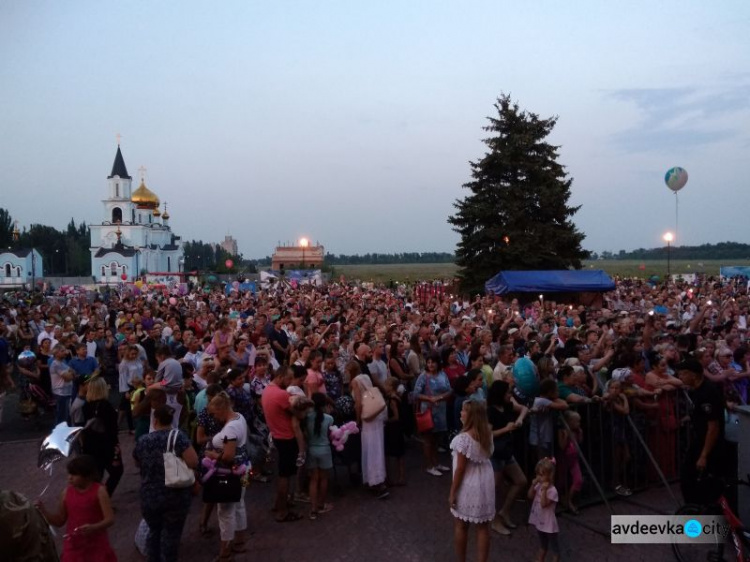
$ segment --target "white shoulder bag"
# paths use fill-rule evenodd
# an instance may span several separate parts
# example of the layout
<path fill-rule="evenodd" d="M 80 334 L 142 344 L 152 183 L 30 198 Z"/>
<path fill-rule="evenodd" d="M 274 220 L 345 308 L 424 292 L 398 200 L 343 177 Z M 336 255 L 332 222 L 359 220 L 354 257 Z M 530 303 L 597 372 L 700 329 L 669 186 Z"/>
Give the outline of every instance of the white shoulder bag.
<path fill-rule="evenodd" d="M 182 458 L 175 454 L 174 449 L 175 444 L 178 433 L 178 430 L 174 429 L 169 432 L 167 446 L 167 450 L 163 453 L 165 480 L 165 486 L 169 488 L 186 488 L 192 486 L 195 481 L 195 476 L 193 471 L 186 464 Z"/>

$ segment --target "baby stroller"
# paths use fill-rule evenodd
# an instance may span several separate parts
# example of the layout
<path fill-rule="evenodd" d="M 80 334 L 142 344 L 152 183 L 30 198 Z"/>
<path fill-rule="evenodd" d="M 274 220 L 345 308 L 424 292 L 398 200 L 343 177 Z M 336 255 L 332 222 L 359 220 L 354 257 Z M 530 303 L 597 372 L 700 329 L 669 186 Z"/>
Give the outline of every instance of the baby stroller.
<path fill-rule="evenodd" d="M 38 384 L 30 382 L 23 392 L 19 404 L 19 409 L 22 416 L 27 419 L 33 416 L 41 414 L 42 415 L 55 411 L 56 405 L 55 399 L 51 396 Z"/>

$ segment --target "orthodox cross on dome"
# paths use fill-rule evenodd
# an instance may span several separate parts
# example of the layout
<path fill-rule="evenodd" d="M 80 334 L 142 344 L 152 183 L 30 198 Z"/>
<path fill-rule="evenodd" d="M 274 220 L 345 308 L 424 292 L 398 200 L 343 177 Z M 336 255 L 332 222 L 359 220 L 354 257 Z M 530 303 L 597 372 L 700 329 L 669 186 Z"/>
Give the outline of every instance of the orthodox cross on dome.
<path fill-rule="evenodd" d="M 117 133 L 116 136 L 117 145 L 120 146 L 121 142 L 121 137 L 120 133 Z"/>
<path fill-rule="evenodd" d="M 141 182 L 144 183 L 145 183 L 145 178 L 146 172 L 147 170 L 145 166 L 141 166 L 138 170 L 140 175 Z"/>

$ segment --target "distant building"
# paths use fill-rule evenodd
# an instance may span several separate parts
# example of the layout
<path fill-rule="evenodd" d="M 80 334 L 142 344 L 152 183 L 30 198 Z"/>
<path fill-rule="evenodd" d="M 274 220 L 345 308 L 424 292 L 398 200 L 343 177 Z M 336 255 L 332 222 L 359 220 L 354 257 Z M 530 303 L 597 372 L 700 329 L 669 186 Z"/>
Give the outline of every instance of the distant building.
<path fill-rule="evenodd" d="M 293 246 L 277 246 L 272 256 L 272 263 L 271 267 L 273 270 L 302 268 L 303 269 L 320 268 L 324 262 L 325 251 L 323 245 L 308 246 L 297 245 Z"/>
<path fill-rule="evenodd" d="M 9 250 L 0 252 L 0 286 L 16 286 L 21 287 L 27 284 L 31 286 L 33 280 L 40 278 L 44 276 L 42 255 L 35 249 L 19 249 L 17 250 Z"/>
<path fill-rule="evenodd" d="M 168 222 L 170 217 L 164 202 L 164 212 L 159 211 L 160 201 L 158 196 L 145 186 L 145 178 L 141 178 L 140 186 L 131 193 L 132 178 L 128 173 L 119 145 L 118 146 L 111 174 L 107 177 L 108 196 L 104 201 L 104 219 L 100 224 L 90 224 L 92 274 L 101 284 L 136 279 L 141 271 L 165 273 L 171 272 L 179 273 L 183 262 L 183 247 L 181 239 L 172 232 Z"/>
<path fill-rule="evenodd" d="M 232 236 L 226 235 L 224 241 L 219 244 L 222 249 L 228 253 L 233 256 L 239 255 L 237 242 Z"/>

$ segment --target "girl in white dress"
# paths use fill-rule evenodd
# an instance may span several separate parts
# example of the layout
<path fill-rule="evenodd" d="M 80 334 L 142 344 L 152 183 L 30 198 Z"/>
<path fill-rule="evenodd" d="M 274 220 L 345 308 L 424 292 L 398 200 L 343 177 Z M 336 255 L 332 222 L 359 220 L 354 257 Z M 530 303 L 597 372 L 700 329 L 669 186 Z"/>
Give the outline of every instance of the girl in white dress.
<path fill-rule="evenodd" d="M 464 403 L 460 415 L 463 431 L 452 440 L 450 447 L 453 453 L 453 478 L 449 500 L 451 512 L 455 518 L 454 527 L 454 540 L 457 557 L 460 562 L 465 562 L 466 558 L 469 524 L 475 524 L 477 531 L 478 561 L 484 562 L 488 560 L 490 540 L 490 524 L 495 516 L 495 484 L 491 458 L 493 447 L 492 436 L 484 402 L 471 400 Z"/>

